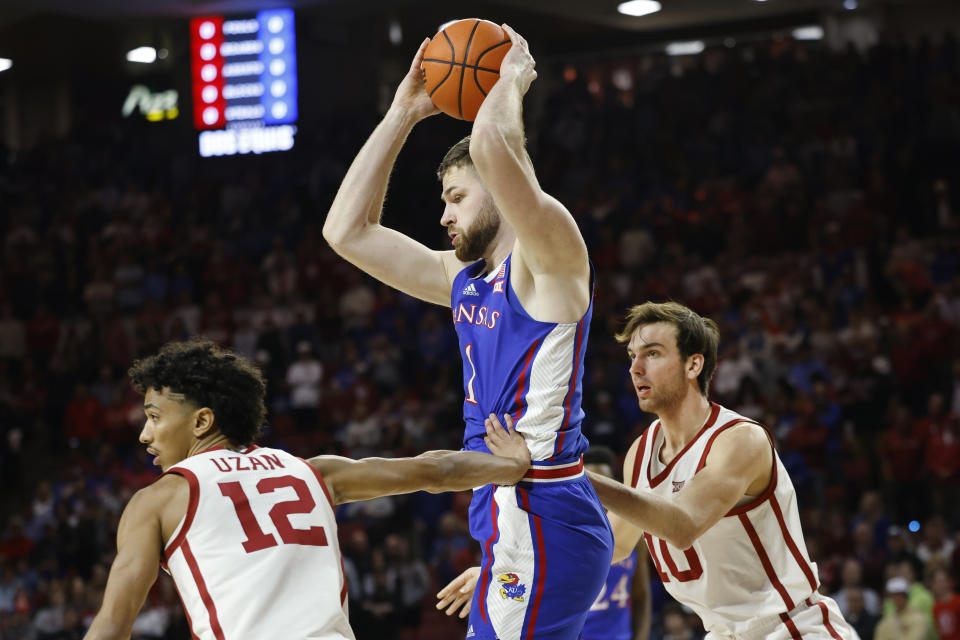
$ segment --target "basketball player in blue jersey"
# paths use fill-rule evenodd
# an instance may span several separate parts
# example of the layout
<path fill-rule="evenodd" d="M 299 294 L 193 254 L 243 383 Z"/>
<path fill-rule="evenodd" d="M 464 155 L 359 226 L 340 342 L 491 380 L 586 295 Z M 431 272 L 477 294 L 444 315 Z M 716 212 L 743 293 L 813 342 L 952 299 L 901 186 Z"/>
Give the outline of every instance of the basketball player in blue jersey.
<path fill-rule="evenodd" d="M 651 601 L 647 554 L 641 542 L 624 558 L 610 565 L 606 581 L 587 615 L 582 633 L 582 640 L 647 640 L 650 631 Z M 480 572 L 480 567 L 471 567 L 449 583 L 437 594 L 438 600 L 436 607 L 450 616 L 458 612 L 460 618 L 466 617 L 471 609 L 472 594 Z M 583 457 L 584 467 L 587 472 L 614 478 L 615 457 L 610 448 L 593 446 Z"/>
<path fill-rule="evenodd" d="M 522 99 L 537 74 L 525 40 L 504 24 L 513 45 L 502 61 L 499 80 L 482 103 L 470 136 L 450 148 L 438 170 L 445 205 L 440 222 L 447 229 L 454 250 L 437 252 L 381 224 L 381 213 L 391 171 L 407 135 L 418 121 L 438 112 L 422 86 L 420 66 L 427 39 L 421 45 L 386 114 L 350 166 L 324 224 L 323 235 L 338 254 L 381 281 L 422 300 L 451 307 L 463 361 L 465 450 L 486 451 L 484 421 L 489 415 L 510 416 L 527 441 L 534 466 L 517 486 L 476 488 L 470 508 L 470 529 L 482 548 L 481 573 L 474 593 L 467 637 L 488 640 L 532 639 L 577 640 L 587 613 L 604 583 L 612 555 L 612 535 L 607 517 L 583 471 L 581 455 L 589 445 L 581 430 L 582 368 L 592 310 L 592 273 L 584 241 L 573 218 L 563 205 L 541 189 L 525 147 L 522 114 Z"/>

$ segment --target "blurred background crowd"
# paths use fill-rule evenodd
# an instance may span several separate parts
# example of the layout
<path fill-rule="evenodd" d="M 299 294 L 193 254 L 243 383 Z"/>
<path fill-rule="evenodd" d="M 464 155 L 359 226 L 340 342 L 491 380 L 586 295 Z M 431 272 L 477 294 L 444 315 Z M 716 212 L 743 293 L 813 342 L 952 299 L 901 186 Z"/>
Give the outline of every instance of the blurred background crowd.
<path fill-rule="evenodd" d="M 833 595 L 863 638 L 915 637 L 881 620 L 907 621 L 925 638 L 960 639 L 960 600 L 950 594 L 960 570 L 960 88 L 960 48 L 948 36 L 910 43 L 886 39 L 865 50 L 832 51 L 781 38 L 744 48 L 718 46 L 682 63 L 658 54 L 631 61 L 629 83 L 585 65 L 556 65 L 540 74 L 546 95 L 527 114 L 530 151 L 543 186 L 570 208 L 585 236 L 597 273 L 595 307 L 584 377 L 585 434 L 622 455 L 653 418 L 638 411 L 622 348 L 612 338 L 627 307 L 648 300 L 675 299 L 718 321 L 723 339 L 711 398 L 769 426 L 798 493 L 807 546 L 820 571 L 822 593 Z M 406 297 L 371 280 L 333 254 L 320 235 L 324 215 L 348 164 L 377 120 L 357 114 L 316 129 L 288 154 L 204 162 L 148 129 L 82 129 L 25 151 L 0 153 L 0 538 L 0 637 L 12 639 L 78 639 L 100 604 L 122 507 L 157 474 L 138 440 L 143 403 L 124 378 L 131 361 L 167 342 L 201 334 L 257 361 L 269 380 L 269 422 L 260 443 L 307 455 L 398 456 L 460 446 L 462 385 L 458 347 L 447 311 Z M 463 627 L 432 610 L 436 590 L 477 560 L 479 550 L 466 531 L 469 494 L 413 495 L 346 505 L 338 513 L 355 629 L 359 638 L 462 638 Z M 433 168 L 467 127 L 449 120 L 412 135 L 392 183 L 384 220 L 436 248 L 446 248 Z M 185 638 L 190 634 L 171 582 L 162 573 L 135 627 L 136 639 Z M 653 637 L 675 640 L 702 636 L 698 620 L 669 600 L 653 571 Z"/>

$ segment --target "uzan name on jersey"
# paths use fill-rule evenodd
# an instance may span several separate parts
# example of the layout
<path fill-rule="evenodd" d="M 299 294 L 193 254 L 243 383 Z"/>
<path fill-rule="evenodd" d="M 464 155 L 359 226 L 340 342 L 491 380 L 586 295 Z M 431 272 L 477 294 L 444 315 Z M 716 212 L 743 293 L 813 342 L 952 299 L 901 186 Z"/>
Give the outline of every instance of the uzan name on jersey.
<path fill-rule="evenodd" d="M 454 314 L 454 323 L 468 323 L 486 327 L 491 330 L 495 328 L 497 321 L 501 314 L 500 312 L 495 310 L 491 312 L 487 306 L 480 306 L 473 304 L 469 305 L 469 311 L 464 303 L 460 303 L 456 312 Z"/>
<path fill-rule="evenodd" d="M 279 468 L 285 468 L 277 455 L 265 454 L 262 456 L 251 455 L 247 456 L 234 456 L 214 458 L 209 458 L 219 471 L 226 473 L 236 471 L 273 470 Z"/>

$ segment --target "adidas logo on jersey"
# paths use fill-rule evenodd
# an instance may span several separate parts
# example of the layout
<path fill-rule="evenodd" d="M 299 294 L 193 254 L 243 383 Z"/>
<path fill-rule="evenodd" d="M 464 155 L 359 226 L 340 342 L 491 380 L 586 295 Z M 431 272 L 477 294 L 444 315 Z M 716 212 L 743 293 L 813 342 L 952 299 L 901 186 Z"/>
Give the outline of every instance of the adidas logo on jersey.
<path fill-rule="evenodd" d="M 474 625 L 470 625 L 466 635 L 466 638 L 470 638 L 475 636 L 475 632 L 473 626 Z"/>
<path fill-rule="evenodd" d="M 478 296 L 480 295 L 473 283 L 469 283 L 462 291 L 462 295 L 474 296 Z"/>

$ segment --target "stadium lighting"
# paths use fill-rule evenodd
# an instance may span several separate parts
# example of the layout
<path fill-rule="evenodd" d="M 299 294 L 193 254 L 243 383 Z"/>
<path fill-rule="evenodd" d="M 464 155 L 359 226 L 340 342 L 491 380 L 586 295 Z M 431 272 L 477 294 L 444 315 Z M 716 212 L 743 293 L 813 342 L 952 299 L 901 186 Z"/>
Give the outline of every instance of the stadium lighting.
<path fill-rule="evenodd" d="M 856 10 L 858 7 L 858 0 L 844 0 L 843 7 L 847 10 Z"/>
<path fill-rule="evenodd" d="M 661 3 L 655 0 L 629 0 L 620 4 L 617 7 L 619 13 L 634 17 L 638 17 L 658 12 L 661 10 Z"/>
<path fill-rule="evenodd" d="M 5 58 L 0 58 L 0 72 L 6 71 L 12 67 L 12 60 Z"/>
<path fill-rule="evenodd" d="M 131 62 L 150 64 L 156 61 L 157 55 L 155 48 L 151 47 L 144 46 L 133 49 L 127 52 L 126 59 Z"/>
<path fill-rule="evenodd" d="M 812 25 L 797 28 L 792 31 L 793 38 L 797 40 L 822 40 L 824 36 L 824 31 L 822 27 L 818 25 Z"/>
<path fill-rule="evenodd" d="M 394 19 L 390 21 L 388 32 L 388 37 L 391 44 L 395 46 L 402 44 L 402 27 L 398 20 Z"/>
<path fill-rule="evenodd" d="M 671 56 L 690 55 L 700 54 L 704 49 L 704 42 L 697 40 L 698 41 L 678 42 L 669 43 L 666 47 L 666 53 Z"/>

